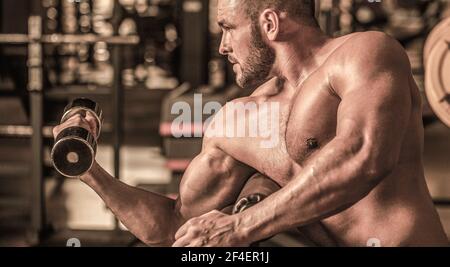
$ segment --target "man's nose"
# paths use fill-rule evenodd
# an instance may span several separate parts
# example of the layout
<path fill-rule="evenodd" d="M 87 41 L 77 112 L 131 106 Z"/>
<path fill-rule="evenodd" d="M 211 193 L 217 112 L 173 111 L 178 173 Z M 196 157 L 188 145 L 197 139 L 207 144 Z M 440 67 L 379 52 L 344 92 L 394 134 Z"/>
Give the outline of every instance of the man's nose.
<path fill-rule="evenodd" d="M 220 45 L 219 50 L 219 52 L 220 54 L 225 56 L 231 53 L 231 47 L 227 41 L 226 38 L 226 34 L 223 34 Z"/>

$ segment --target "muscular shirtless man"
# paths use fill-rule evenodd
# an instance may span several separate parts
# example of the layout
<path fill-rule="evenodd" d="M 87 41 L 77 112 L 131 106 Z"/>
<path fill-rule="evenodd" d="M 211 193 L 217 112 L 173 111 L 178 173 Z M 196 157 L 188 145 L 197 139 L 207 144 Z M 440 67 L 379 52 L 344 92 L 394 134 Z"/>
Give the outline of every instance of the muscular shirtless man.
<path fill-rule="evenodd" d="M 133 188 L 118 182 L 97 165 L 81 179 L 96 191 L 121 221 L 139 238 L 150 245 L 201 246 L 245 246 L 289 229 L 298 228 L 318 245 L 365 246 L 369 239 L 376 238 L 385 246 L 447 245 L 447 240 L 425 182 L 422 163 L 423 133 L 420 95 L 413 79 L 408 59 L 400 44 L 384 34 L 375 32 L 357 33 L 334 39 L 322 34 L 314 18 L 311 0 L 219 0 L 218 21 L 224 32 L 220 52 L 230 58 L 239 86 L 258 88 L 252 96 L 234 101 L 226 106 L 220 113 L 226 117 L 224 131 L 242 120 L 246 123 L 259 114 L 246 113 L 236 120 L 228 117 L 227 109 L 230 104 L 243 103 L 279 103 L 279 121 L 270 125 L 269 132 L 279 134 L 279 142 L 271 148 L 261 146 L 261 138 L 249 137 L 230 138 L 225 135 L 213 134 L 205 138 L 202 153 L 193 160 L 181 182 L 179 199 L 175 200 Z M 234 203 L 251 176 L 258 172 L 282 187 L 258 204 L 238 214 L 229 215 L 218 211 Z M 66 123 L 88 127 L 93 119 L 77 117 Z M 259 187 L 251 185 L 245 188 L 255 189 Z M 54 132 L 58 133 L 61 127 L 57 127 Z M 219 131 L 211 128 L 207 131 Z"/>

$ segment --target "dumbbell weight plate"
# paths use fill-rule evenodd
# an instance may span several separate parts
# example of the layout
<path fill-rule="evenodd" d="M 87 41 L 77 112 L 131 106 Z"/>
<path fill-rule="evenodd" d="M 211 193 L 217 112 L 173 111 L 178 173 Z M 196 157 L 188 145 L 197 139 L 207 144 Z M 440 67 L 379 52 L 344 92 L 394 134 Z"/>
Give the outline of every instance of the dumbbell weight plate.
<path fill-rule="evenodd" d="M 96 139 L 86 129 L 79 127 L 70 127 L 65 129 L 57 136 L 55 144 L 52 150 L 51 156 L 53 164 L 56 170 L 63 175 L 70 178 L 76 178 L 82 176 L 88 171 L 89 171 L 93 164 L 95 159 L 96 149 Z"/>
<path fill-rule="evenodd" d="M 424 57 L 424 62 L 425 66 L 427 64 L 427 60 L 434 47 L 439 41 L 442 37 L 444 32 L 448 31 L 450 27 L 450 17 L 443 20 L 435 27 L 434 28 L 428 36 L 428 37 L 425 44 L 423 53 Z"/>
<path fill-rule="evenodd" d="M 425 81 L 426 95 L 431 107 L 440 120 L 450 127 L 450 54 L 450 50 L 449 46 L 450 42 L 450 29 L 446 31 L 448 34 L 443 34 L 440 40 L 436 43 L 429 56 L 426 66 Z"/>

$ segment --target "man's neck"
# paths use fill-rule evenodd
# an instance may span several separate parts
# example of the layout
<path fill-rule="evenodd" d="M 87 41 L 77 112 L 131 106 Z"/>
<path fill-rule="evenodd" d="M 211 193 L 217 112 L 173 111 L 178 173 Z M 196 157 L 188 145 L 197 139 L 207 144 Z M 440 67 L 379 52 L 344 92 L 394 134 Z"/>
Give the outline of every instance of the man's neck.
<path fill-rule="evenodd" d="M 318 29 L 310 27 L 304 27 L 301 32 L 298 32 L 290 39 L 295 41 L 280 42 L 275 49 L 277 57 L 274 67 L 274 75 L 285 79 L 292 88 L 299 88 L 309 75 L 316 70 L 321 63 L 320 60 L 320 51 L 331 39 Z"/>

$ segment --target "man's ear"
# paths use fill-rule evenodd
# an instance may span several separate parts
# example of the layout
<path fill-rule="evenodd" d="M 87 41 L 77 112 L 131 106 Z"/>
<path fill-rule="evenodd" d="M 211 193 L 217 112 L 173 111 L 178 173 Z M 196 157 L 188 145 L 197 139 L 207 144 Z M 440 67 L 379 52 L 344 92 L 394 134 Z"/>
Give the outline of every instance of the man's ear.
<path fill-rule="evenodd" d="M 278 13 L 271 9 L 267 9 L 262 12 L 262 13 L 260 17 L 260 21 L 261 29 L 265 34 L 270 41 L 273 41 L 277 39 L 280 32 L 280 18 Z"/>

